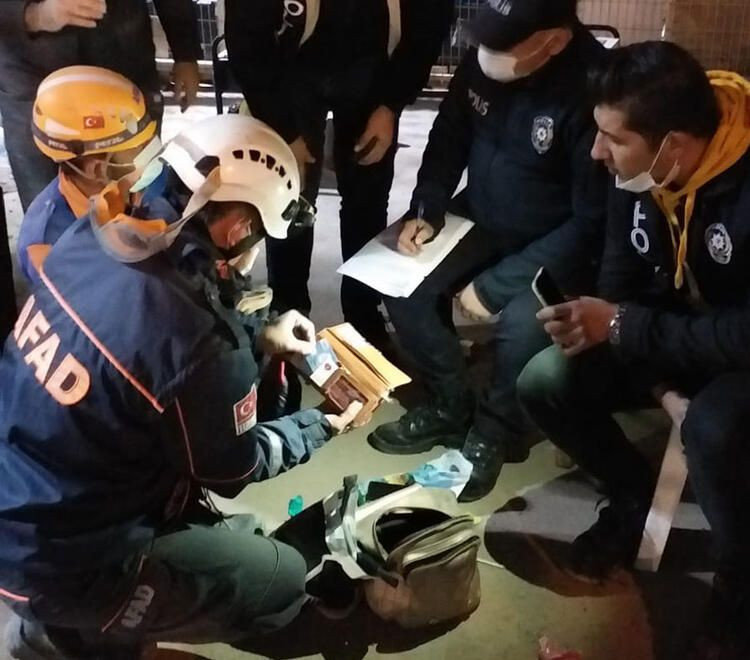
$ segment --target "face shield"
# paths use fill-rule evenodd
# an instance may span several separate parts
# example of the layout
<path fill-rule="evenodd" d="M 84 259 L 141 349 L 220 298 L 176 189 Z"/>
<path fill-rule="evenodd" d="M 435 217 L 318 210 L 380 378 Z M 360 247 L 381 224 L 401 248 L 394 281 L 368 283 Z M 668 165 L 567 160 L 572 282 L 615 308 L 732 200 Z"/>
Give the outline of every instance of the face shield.
<path fill-rule="evenodd" d="M 130 190 L 133 193 L 142 191 L 157 179 L 164 169 L 164 164 L 158 157 L 163 150 L 163 146 L 161 140 L 157 134 L 138 155 L 134 159 L 132 163 L 133 171 L 126 176 L 132 184 Z"/>
<path fill-rule="evenodd" d="M 174 242 L 182 229 L 208 202 L 220 184 L 218 167 L 206 179 L 204 183 L 191 197 L 182 215 L 163 198 L 155 198 L 149 206 L 150 219 L 141 219 L 126 213 L 126 200 L 129 200 L 129 185 L 125 182 L 114 182 L 108 185 L 102 193 L 93 200 L 89 218 L 98 240 L 104 251 L 116 260 L 126 263 L 137 263 L 168 249 Z"/>

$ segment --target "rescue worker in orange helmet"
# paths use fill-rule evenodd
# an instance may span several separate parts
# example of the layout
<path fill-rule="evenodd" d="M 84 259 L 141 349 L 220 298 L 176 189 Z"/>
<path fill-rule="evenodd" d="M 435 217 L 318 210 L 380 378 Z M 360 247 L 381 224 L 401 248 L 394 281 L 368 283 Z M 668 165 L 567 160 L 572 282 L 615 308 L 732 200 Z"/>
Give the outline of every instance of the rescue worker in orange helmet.
<path fill-rule="evenodd" d="M 112 180 L 132 175 L 137 178 L 143 168 L 161 148 L 155 121 L 148 113 L 143 93 L 128 79 L 110 70 L 87 66 L 74 66 L 61 69 L 48 76 L 39 86 L 33 108 L 32 132 L 36 145 L 43 154 L 59 165 L 58 175 L 33 201 L 24 217 L 19 234 L 17 248 L 20 267 L 25 276 L 32 282 L 38 276 L 30 261 L 30 255 L 55 243 L 75 219 L 88 213 L 89 198 L 97 194 Z"/>

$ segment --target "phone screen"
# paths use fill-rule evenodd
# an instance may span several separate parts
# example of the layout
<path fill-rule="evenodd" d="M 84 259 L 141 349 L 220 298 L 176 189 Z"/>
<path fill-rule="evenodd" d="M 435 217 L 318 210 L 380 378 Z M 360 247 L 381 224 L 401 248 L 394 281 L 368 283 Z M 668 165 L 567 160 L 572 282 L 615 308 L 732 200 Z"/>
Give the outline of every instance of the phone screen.
<path fill-rule="evenodd" d="M 541 304 L 544 306 L 554 306 L 565 302 L 565 297 L 558 287 L 549 273 L 544 267 L 541 267 L 537 273 L 532 283 L 532 290 Z"/>

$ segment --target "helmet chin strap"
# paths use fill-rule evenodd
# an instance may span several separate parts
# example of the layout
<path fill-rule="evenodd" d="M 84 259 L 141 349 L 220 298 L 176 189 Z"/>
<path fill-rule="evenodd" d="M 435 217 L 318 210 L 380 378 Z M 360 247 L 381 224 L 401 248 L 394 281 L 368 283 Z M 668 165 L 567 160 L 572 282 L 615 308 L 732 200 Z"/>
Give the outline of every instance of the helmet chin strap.
<path fill-rule="evenodd" d="M 250 251 L 266 237 L 261 233 L 256 234 L 252 234 L 243 238 L 230 248 L 224 249 L 221 250 L 227 259 L 230 260 L 237 258 Z"/>
<path fill-rule="evenodd" d="M 110 179 L 107 177 L 101 177 L 89 175 L 71 161 L 66 161 L 64 165 L 74 171 L 77 175 L 86 180 L 98 184 L 105 185 L 109 183 Z M 105 160 L 101 161 L 107 165 L 105 166 L 110 166 L 109 161 Z"/>

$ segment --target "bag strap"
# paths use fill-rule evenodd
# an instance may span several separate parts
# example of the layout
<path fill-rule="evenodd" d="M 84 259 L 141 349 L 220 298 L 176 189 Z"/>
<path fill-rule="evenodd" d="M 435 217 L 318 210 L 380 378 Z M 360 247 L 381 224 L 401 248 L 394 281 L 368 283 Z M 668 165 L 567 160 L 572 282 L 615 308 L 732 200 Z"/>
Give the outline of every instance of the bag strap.
<path fill-rule="evenodd" d="M 424 540 L 408 548 L 398 548 L 388 559 L 387 568 L 402 574 L 408 573 L 411 565 L 422 564 L 428 560 L 446 556 L 454 556 L 456 550 L 481 544 L 481 540 L 473 527 L 452 530 L 450 534 L 441 538 L 433 540 Z"/>
<path fill-rule="evenodd" d="M 477 520 L 470 514 L 464 514 L 439 524 L 426 528 L 407 537 L 389 554 L 385 552 L 378 538 L 378 545 L 382 555 L 387 557 L 387 566 L 392 569 L 401 566 L 405 563 L 412 563 L 435 555 L 444 553 L 476 536 Z"/>
<path fill-rule="evenodd" d="M 481 544 L 481 539 L 477 536 L 473 535 L 465 539 L 461 540 L 439 552 L 429 553 L 422 554 L 418 556 L 406 555 L 398 566 L 389 566 L 390 570 L 406 579 L 408 578 L 411 572 L 418 569 L 446 565 L 458 557 L 466 554 L 474 563 L 476 559 Z"/>

